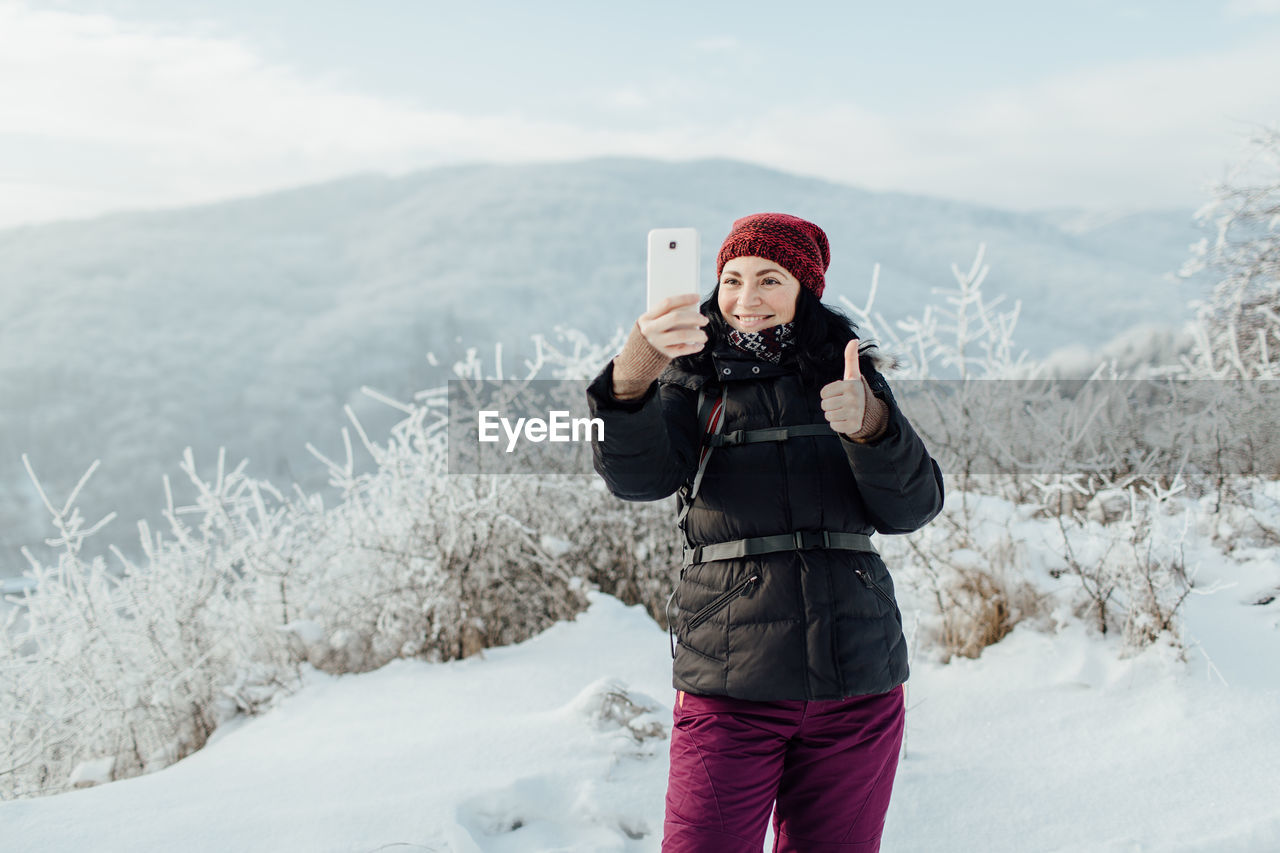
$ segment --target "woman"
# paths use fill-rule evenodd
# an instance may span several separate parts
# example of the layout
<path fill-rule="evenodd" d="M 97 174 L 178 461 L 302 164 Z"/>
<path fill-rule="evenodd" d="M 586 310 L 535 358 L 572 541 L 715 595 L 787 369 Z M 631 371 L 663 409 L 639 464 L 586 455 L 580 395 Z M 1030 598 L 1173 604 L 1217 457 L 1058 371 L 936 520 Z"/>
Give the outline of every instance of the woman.
<path fill-rule="evenodd" d="M 675 637 L 673 679 L 676 694 L 663 853 L 760 851 L 774 801 L 775 851 L 878 851 L 905 721 L 901 686 L 908 676 L 907 651 L 890 578 L 868 535 L 918 530 L 942 509 L 942 476 L 856 337 L 850 321 L 820 303 L 830 258 L 826 235 L 817 225 L 793 216 L 766 212 L 736 220 L 717 257 L 717 288 L 697 311 L 696 296 L 675 297 L 640 316 L 624 348 L 588 388 L 592 414 L 604 420 L 604 440 L 595 446 L 595 466 L 615 496 L 630 500 L 657 500 L 679 491 L 686 559 L 668 616 Z"/>

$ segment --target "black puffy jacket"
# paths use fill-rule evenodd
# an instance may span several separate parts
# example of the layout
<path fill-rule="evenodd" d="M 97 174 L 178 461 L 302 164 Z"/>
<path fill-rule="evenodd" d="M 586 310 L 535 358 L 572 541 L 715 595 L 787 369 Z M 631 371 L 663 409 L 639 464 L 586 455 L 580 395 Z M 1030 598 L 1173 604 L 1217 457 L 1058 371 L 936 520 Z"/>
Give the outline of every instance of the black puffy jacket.
<path fill-rule="evenodd" d="M 670 615 L 678 640 L 672 686 L 688 692 L 757 700 L 834 699 L 891 690 L 908 678 L 907 651 L 891 578 L 878 553 L 817 548 L 695 563 L 682 570 Z M 941 472 L 892 398 L 887 385 L 864 356 L 861 366 L 875 394 L 890 406 L 887 431 L 873 443 L 857 444 L 835 434 L 715 448 L 686 521 L 688 544 L 699 545 L 794 532 L 905 533 L 920 528 L 939 513 L 944 499 Z M 702 437 L 697 412 L 700 386 L 715 396 L 726 390 L 723 431 L 825 423 L 818 391 L 804 388 L 794 365 L 766 363 L 723 344 L 711 354 L 716 376 L 695 375 L 670 365 L 640 400 L 621 401 L 612 396 L 612 361 L 587 389 L 592 414 L 604 422 L 604 440 L 594 446 L 594 466 L 615 496 L 644 502 L 668 497 L 694 476 Z"/>

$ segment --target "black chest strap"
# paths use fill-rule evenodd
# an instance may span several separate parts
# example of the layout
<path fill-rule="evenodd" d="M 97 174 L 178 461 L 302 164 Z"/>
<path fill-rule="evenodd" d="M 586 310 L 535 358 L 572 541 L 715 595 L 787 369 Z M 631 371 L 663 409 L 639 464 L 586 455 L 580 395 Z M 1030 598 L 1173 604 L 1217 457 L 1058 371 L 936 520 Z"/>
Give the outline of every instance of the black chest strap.
<path fill-rule="evenodd" d="M 835 436 L 836 434 L 827 422 L 820 423 L 746 430 L 739 429 L 725 433 L 707 436 L 706 443 L 712 447 L 727 447 L 753 443 L 770 442 L 778 442 L 797 437 L 808 437 Z"/>

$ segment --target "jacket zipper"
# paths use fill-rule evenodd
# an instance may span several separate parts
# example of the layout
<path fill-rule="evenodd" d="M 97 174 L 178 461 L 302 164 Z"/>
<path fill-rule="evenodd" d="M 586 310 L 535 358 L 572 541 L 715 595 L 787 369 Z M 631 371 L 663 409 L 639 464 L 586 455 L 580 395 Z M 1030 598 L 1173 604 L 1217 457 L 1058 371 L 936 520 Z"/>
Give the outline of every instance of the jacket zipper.
<path fill-rule="evenodd" d="M 691 631 L 700 625 L 716 612 L 724 607 L 734 598 L 749 592 L 759 580 L 759 575 L 751 575 L 734 587 L 718 596 L 693 615 L 686 624 L 686 631 Z"/>
<path fill-rule="evenodd" d="M 892 609 L 895 605 L 892 598 L 880 586 L 871 579 L 869 574 L 864 569 L 855 569 L 855 573 L 864 584 L 870 589 L 874 590 Z"/>

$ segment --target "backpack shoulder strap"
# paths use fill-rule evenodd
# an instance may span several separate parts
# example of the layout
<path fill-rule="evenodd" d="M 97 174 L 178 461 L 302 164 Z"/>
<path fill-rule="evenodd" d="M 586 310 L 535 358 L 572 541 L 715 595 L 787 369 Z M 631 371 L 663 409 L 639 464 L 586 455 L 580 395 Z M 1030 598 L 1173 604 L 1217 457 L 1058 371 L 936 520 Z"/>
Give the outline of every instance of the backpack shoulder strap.
<path fill-rule="evenodd" d="M 677 523 L 683 528 L 685 518 L 699 489 L 713 447 L 709 443 L 709 438 L 717 435 L 722 431 L 724 421 L 723 412 L 727 394 L 727 386 L 722 386 L 720 394 L 718 398 L 712 396 L 704 383 L 699 392 L 698 409 L 700 445 L 698 466 L 693 480 L 680 488 L 682 504 Z"/>

